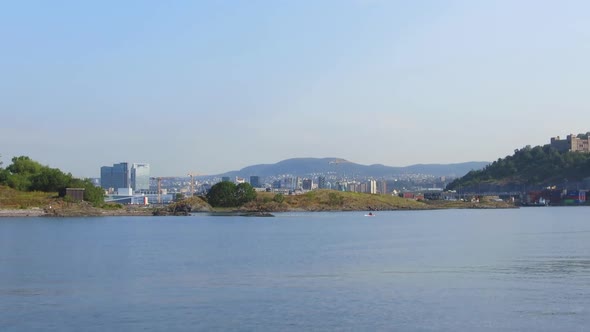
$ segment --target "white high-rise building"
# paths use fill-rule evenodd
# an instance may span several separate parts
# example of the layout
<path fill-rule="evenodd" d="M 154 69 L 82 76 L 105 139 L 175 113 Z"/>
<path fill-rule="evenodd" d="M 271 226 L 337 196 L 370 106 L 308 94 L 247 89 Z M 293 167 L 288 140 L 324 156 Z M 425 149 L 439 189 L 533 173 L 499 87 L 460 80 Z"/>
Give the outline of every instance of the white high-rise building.
<path fill-rule="evenodd" d="M 376 180 L 369 180 L 367 184 L 368 184 L 368 189 L 367 191 L 372 194 L 376 194 L 377 192 L 377 184 Z"/>
<path fill-rule="evenodd" d="M 133 163 L 131 169 L 131 185 L 132 189 L 136 192 L 142 190 L 146 190 L 146 191 L 150 189 L 149 184 L 150 186 L 150 165 L 146 163 Z"/>

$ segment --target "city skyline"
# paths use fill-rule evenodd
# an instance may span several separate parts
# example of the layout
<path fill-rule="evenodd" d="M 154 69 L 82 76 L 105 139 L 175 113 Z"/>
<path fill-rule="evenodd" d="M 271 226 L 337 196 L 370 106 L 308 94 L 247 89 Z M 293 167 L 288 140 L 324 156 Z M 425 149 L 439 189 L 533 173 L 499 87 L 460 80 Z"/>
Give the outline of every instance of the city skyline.
<path fill-rule="evenodd" d="M 295 157 L 337 157 L 365 165 L 382 164 L 391 166 L 497 160 L 526 145 L 545 145 L 550 137 L 587 132 L 589 102 L 585 90 L 590 72 L 588 41 L 590 25 L 586 17 L 590 3 L 579 1 L 554 2 L 546 1 L 415 1 L 352 0 L 348 1 L 253 2 L 137 3 L 114 2 L 4 3 L 0 12 L 0 38 L 5 46 L 0 56 L 0 107 L 6 120 L 0 122 L 0 155 L 6 166 L 12 157 L 22 155 L 80 177 L 99 177 L 99 166 L 122 162 L 149 162 L 151 175 L 219 174 L 255 164 L 273 163 Z"/>

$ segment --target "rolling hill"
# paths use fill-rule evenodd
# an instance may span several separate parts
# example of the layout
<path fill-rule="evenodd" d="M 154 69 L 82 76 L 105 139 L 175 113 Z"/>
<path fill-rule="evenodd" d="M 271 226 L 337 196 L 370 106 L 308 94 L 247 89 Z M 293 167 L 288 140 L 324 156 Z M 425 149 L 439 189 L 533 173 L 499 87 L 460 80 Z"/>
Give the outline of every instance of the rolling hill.
<path fill-rule="evenodd" d="M 403 167 L 395 167 L 378 164 L 370 165 L 364 165 L 355 163 L 339 158 L 293 158 L 278 162 L 274 164 L 261 164 L 249 166 L 237 171 L 233 171 L 221 174 L 218 176 L 241 177 L 247 177 L 255 175 L 265 177 L 286 174 L 297 176 L 307 176 L 315 174 L 322 174 L 333 173 L 344 176 L 353 177 L 394 177 L 406 174 L 426 174 L 436 176 L 445 176 L 460 177 L 472 170 L 479 170 L 489 164 L 489 162 L 470 162 L 450 164 L 420 164 Z"/>

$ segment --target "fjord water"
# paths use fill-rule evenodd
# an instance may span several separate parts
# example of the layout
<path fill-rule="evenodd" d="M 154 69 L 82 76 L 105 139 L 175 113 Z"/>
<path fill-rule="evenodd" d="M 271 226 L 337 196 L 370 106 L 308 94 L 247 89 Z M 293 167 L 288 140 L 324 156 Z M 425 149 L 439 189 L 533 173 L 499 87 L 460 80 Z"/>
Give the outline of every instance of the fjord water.
<path fill-rule="evenodd" d="M 495 331 L 580 331 L 590 326 L 590 208 L 555 208 L 551 207 L 502 210 L 459 210 L 379 212 L 376 217 L 365 217 L 363 212 L 331 213 L 288 213 L 272 218 L 213 216 L 169 217 L 40 218 L 0 219 L 0 331 L 54 330 L 59 331 L 332 331 L 453 331 L 462 330 Z"/>

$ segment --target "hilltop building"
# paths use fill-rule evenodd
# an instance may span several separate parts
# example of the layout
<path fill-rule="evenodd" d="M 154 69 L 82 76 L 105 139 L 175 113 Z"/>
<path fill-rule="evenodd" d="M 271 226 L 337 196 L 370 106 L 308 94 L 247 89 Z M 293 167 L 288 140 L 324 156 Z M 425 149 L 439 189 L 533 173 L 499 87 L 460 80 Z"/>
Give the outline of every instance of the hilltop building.
<path fill-rule="evenodd" d="M 585 138 L 580 138 L 571 134 L 566 137 L 566 139 L 562 139 L 558 136 L 556 137 L 552 137 L 550 141 L 550 145 L 558 150 L 558 151 L 563 152 L 571 151 L 574 152 L 586 152 L 586 153 L 590 152 L 590 137 L 583 135 L 580 136 L 585 136 Z"/>

